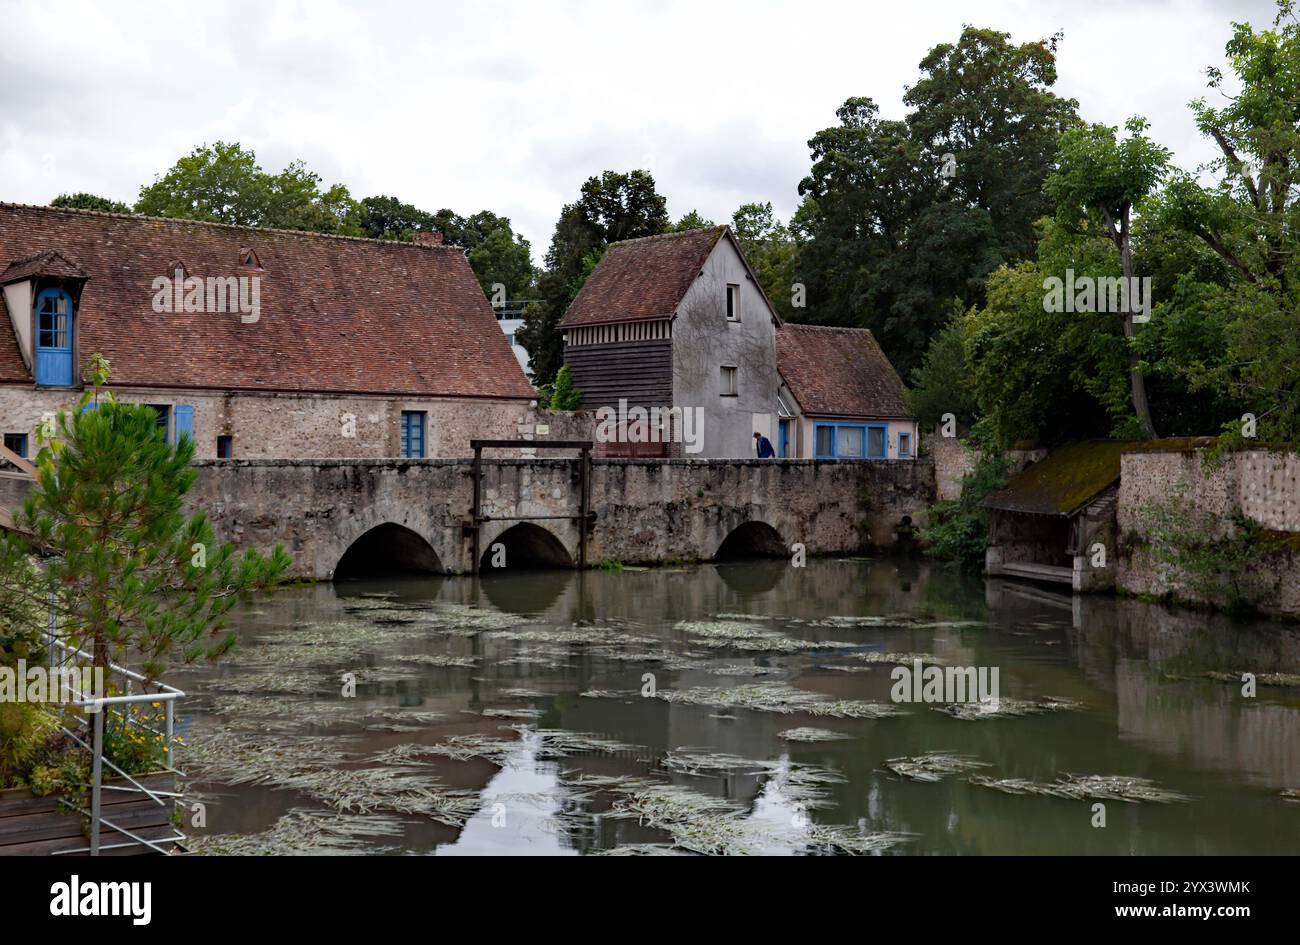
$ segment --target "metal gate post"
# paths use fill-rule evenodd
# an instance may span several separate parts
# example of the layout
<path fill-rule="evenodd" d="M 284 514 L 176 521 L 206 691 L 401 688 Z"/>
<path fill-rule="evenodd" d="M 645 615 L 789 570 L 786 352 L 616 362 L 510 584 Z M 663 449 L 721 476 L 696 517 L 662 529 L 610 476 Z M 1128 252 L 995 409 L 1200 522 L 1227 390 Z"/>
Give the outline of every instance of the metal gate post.
<path fill-rule="evenodd" d="M 590 452 L 586 447 L 580 450 L 580 507 L 579 530 L 579 569 L 586 569 L 586 560 L 589 504 L 590 500 Z"/>
<path fill-rule="evenodd" d="M 105 705 L 100 701 L 93 712 L 93 764 L 90 833 L 90 856 L 99 856 L 101 807 L 104 722 Z"/>
<path fill-rule="evenodd" d="M 473 443 L 474 455 L 472 471 L 473 481 L 473 499 L 471 513 L 473 529 L 471 574 L 479 574 L 480 539 L 481 485 L 481 468 L 482 446 Z"/>

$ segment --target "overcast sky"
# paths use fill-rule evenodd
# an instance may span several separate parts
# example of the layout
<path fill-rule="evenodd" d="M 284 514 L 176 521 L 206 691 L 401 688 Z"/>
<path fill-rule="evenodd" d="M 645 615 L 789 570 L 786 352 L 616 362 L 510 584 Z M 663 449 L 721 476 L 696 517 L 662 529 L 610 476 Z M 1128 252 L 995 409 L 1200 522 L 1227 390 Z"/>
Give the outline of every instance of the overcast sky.
<path fill-rule="evenodd" d="M 0 200 L 45 203 L 61 192 L 89 191 L 125 202 L 200 142 L 239 141 L 271 172 L 300 157 L 328 183 L 343 182 L 356 198 L 385 193 L 426 209 L 490 210 L 510 217 L 541 259 L 562 204 L 574 200 L 584 179 L 605 169 L 650 168 L 674 218 L 693 208 L 721 223 L 743 202 L 770 200 L 781 218 L 788 218 L 809 165 L 807 141 L 849 96 L 872 96 L 887 117 L 901 118 L 904 87 L 917 81 L 917 63 L 934 44 L 957 40 L 964 23 L 1004 30 L 1020 43 L 1063 31 L 1057 93 L 1078 99 L 1084 118 L 1115 125 L 1140 112 L 1180 165 L 1191 168 L 1213 156 L 1191 122 L 1187 102 L 1206 93 L 1204 67 L 1221 64 L 1233 19 L 1268 27 L 1274 17 L 1272 0 L 1077 0 L 1073 2 L 884 2 L 564 2 L 445 3 L 237 0 L 157 3 L 0 0 Z"/>

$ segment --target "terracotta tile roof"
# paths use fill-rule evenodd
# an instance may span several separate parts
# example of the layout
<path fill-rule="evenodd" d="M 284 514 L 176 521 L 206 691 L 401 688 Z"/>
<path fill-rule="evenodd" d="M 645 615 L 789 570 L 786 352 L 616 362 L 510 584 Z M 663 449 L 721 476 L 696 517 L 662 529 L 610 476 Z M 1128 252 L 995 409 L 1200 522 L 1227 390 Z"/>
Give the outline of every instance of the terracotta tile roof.
<path fill-rule="evenodd" d="M 617 242 L 610 245 L 601 261 L 588 278 L 559 323 L 562 328 L 580 325 L 671 318 L 717 243 L 728 228 L 724 226 L 710 227 Z"/>
<path fill-rule="evenodd" d="M 14 260 L 0 275 L 0 286 L 6 285 L 36 276 L 44 276 L 67 279 L 86 279 L 90 274 L 55 250 L 47 250 L 23 259 Z"/>
<path fill-rule="evenodd" d="M 534 395 L 461 249 L 85 211 L 0 203 L 0 270 L 51 250 L 89 275 L 79 309 L 79 356 L 83 364 L 97 351 L 111 360 L 114 385 L 218 389 L 528 398 Z M 242 323 L 239 313 L 156 314 L 153 310 L 153 281 L 179 261 L 196 278 L 260 275 L 260 317 L 253 323 Z M 0 327 L 0 382 L 30 381 L 7 319 Z M 240 269 L 241 250 L 253 249 L 264 271 Z"/>
<path fill-rule="evenodd" d="M 1068 517 L 1120 479 L 1120 455 L 1130 443 L 1125 441 L 1101 440 L 1072 443 L 1060 447 L 1010 480 L 1005 488 L 988 496 L 983 503 L 988 508 L 1017 512 Z"/>
<path fill-rule="evenodd" d="M 869 330 L 784 323 L 776 333 L 779 372 L 806 415 L 873 419 L 904 418 L 911 416 L 904 401 L 904 387 L 899 377 Z"/>

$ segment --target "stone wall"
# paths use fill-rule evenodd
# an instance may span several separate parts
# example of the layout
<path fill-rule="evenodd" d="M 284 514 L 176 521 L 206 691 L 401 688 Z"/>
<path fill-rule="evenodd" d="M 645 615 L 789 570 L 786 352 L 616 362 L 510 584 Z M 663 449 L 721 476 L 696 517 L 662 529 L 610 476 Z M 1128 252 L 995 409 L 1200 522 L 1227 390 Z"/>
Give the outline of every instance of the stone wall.
<path fill-rule="evenodd" d="M 1118 587 L 1130 593 L 1159 596 L 1171 593 L 1190 600 L 1222 606 L 1227 602 L 1223 595 L 1207 593 L 1192 586 L 1160 560 L 1150 542 L 1150 516 L 1154 507 L 1177 502 L 1186 509 L 1186 515 L 1207 537 L 1222 538 L 1237 534 L 1233 516 L 1239 513 L 1266 530 L 1261 542 L 1264 552 L 1241 579 L 1246 596 L 1258 609 L 1271 613 L 1300 615 L 1300 457 L 1290 454 L 1249 451 L 1226 455 L 1218 465 L 1206 466 L 1204 449 L 1175 449 L 1158 447 L 1144 451 L 1131 450 L 1122 455 L 1117 521 L 1119 533 Z"/>
<path fill-rule="evenodd" d="M 960 498 L 963 478 L 973 470 L 981 454 L 981 450 L 970 448 L 957 437 L 946 437 L 937 431 L 924 436 L 923 451 L 933 461 L 936 497 L 937 501 L 955 501 Z M 1012 475 L 1021 471 L 1029 465 L 1042 459 L 1047 455 L 1047 449 L 1006 450 L 1009 467 Z"/>
<path fill-rule="evenodd" d="M 960 498 L 962 478 L 973 469 L 978 455 L 977 451 L 967 449 L 957 437 L 946 437 L 936 432 L 925 436 L 923 448 L 933 461 L 935 481 L 936 497 L 938 501 L 955 501 Z"/>
<path fill-rule="evenodd" d="M 405 410 L 426 411 L 426 455 L 431 458 L 469 457 L 469 439 L 590 439 L 593 426 L 590 416 L 538 410 L 525 401 L 478 399 L 401 398 L 372 395 L 344 396 L 297 394 L 174 391 L 114 387 L 113 394 L 124 402 L 166 405 L 173 409 L 179 404 L 193 406 L 196 459 L 217 458 L 217 436 L 230 435 L 235 459 L 320 458 L 383 458 L 400 456 L 400 413 Z M 82 392 L 62 390 L 40 390 L 14 385 L 0 387 L 0 432 L 29 434 L 29 454 L 35 454 L 35 432 L 43 414 L 74 409 Z"/>

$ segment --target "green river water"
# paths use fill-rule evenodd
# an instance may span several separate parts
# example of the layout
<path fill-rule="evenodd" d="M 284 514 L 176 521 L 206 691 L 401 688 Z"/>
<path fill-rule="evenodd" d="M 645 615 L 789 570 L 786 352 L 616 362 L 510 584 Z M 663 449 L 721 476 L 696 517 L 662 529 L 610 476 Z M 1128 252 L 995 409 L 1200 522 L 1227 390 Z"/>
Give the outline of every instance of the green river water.
<path fill-rule="evenodd" d="M 911 559 L 811 559 L 803 569 L 767 560 L 619 572 L 513 571 L 486 577 L 408 578 L 282 589 L 263 596 L 237 615 L 238 645 L 228 662 L 169 676 L 189 694 L 182 713 L 188 749 L 181 763 L 207 826 L 185 828 L 204 852 L 392 852 L 414 854 L 746 853 L 1027 854 L 1274 854 L 1300 851 L 1300 768 L 1300 687 L 1262 684 L 1254 697 L 1205 673 L 1300 673 L 1300 628 L 1283 622 L 1242 621 L 1114 598 L 1078 598 L 1025 584 L 967 579 Z M 946 666 L 997 668 L 1000 700 L 971 720 L 952 716 L 941 705 L 892 701 L 894 657 L 912 653 Z M 1158 799 L 1073 795 L 1058 786 L 1093 774 L 1136 779 Z M 958 770 L 928 775 L 889 762 L 933 752 L 962 756 Z M 1007 778 L 1031 783 L 1008 794 Z M 1003 713 L 1022 702 L 1039 712 Z"/>

